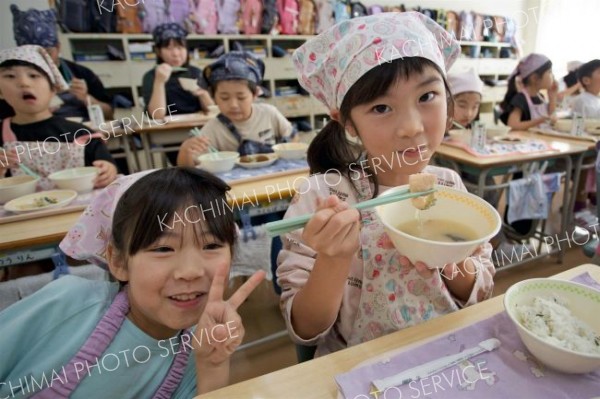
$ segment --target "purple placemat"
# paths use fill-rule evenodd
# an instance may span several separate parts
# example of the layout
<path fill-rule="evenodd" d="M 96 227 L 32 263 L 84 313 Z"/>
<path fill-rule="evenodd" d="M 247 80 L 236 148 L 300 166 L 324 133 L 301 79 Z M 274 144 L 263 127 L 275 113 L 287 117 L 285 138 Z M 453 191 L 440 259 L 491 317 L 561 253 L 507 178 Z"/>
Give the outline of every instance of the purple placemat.
<path fill-rule="evenodd" d="M 439 398 L 476 399 L 557 399 L 592 398 L 600 396 L 600 371 L 581 375 L 569 375 L 556 372 L 546 368 L 537 362 L 521 342 L 516 329 L 506 313 L 502 313 L 410 350 L 397 354 L 368 366 L 360 367 L 335 377 L 340 391 L 346 399 L 397 398 L 420 398 L 435 399 Z M 384 378 L 443 356 L 454 354 L 475 346 L 480 342 L 493 337 L 499 339 L 502 345 L 499 349 L 473 357 L 466 362 L 429 377 L 398 387 L 391 388 L 375 396 L 369 382 Z M 587 272 L 571 280 L 600 290 L 600 286 Z"/>
<path fill-rule="evenodd" d="M 306 159 L 295 159 L 291 160 L 283 159 L 278 159 L 275 163 L 269 166 L 251 169 L 244 168 L 237 165 L 231 171 L 220 173 L 216 173 L 216 175 L 225 181 L 231 181 L 235 180 L 267 175 L 284 171 L 308 168 L 308 164 Z"/>

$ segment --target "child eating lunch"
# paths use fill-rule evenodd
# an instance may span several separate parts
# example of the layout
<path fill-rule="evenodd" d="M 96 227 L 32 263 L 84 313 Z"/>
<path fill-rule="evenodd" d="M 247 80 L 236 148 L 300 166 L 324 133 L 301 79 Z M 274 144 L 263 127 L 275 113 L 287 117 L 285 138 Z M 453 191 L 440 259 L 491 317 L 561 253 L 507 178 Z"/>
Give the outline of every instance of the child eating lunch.
<path fill-rule="evenodd" d="M 120 179 L 103 191 L 88 208 L 60 245 L 66 254 L 77 259 L 92 261 L 108 269 L 115 281 L 95 281 L 69 276 L 62 277 L 0 313 L 0 346 L 3 352 L 0 367 L 0 397 L 73 398 L 187 398 L 228 385 L 230 357 L 242 340 L 245 331 L 236 309 L 262 280 L 265 273 L 257 272 L 226 301 L 223 296 L 232 256 L 236 227 L 231 209 L 226 207 L 218 214 L 200 211 L 224 202 L 229 188 L 223 181 L 199 169 L 173 168 L 131 175 Z"/>
<path fill-rule="evenodd" d="M 95 166 L 98 170 L 95 187 L 105 187 L 116 178 L 117 170 L 112 157 L 103 141 L 95 136 L 85 125 L 69 121 L 59 116 L 54 116 L 50 110 L 51 99 L 58 92 L 66 90 L 67 86 L 59 71 L 43 48 L 35 45 L 27 45 L 0 51 L 0 94 L 14 110 L 15 116 L 2 120 L 2 135 L 0 143 L 5 149 L 0 155 L 0 177 L 4 177 L 10 169 L 11 176 L 23 174 L 18 165 L 22 163 L 41 176 L 40 188 L 47 189 L 54 185 L 46 178 L 52 173 L 63 169 L 86 166 Z"/>
<path fill-rule="evenodd" d="M 258 96 L 258 90 L 264 75 L 264 63 L 248 53 L 233 51 L 222 56 L 214 63 L 205 68 L 204 75 L 209 84 L 209 88 L 221 112 L 216 118 L 209 121 L 201 130 L 201 136 L 188 139 L 182 144 L 179 154 L 177 164 L 181 166 L 193 166 L 198 155 L 207 151 L 209 144 L 221 151 L 238 151 L 242 155 L 257 153 L 272 152 L 271 146 L 279 142 L 291 140 L 293 133 L 292 124 L 283 116 L 279 110 L 270 104 L 254 102 Z"/>
<path fill-rule="evenodd" d="M 426 16 L 415 12 L 385 13 L 343 21 L 307 42 L 295 51 L 293 58 L 301 85 L 329 108 L 332 119 L 310 144 L 308 159 L 312 175 L 298 192 L 286 214 L 286 218 L 315 213 L 304 228 L 283 236 L 284 248 L 279 256 L 277 274 L 282 289 L 281 305 L 290 335 L 297 344 L 317 346 L 317 355 L 322 355 L 364 342 L 454 311 L 491 297 L 494 269 L 490 260 L 491 244 L 483 244 L 468 258 L 457 264 L 435 265 L 413 264 L 393 247 L 373 209 L 357 211 L 349 206 L 373 198 L 386 189 L 408 183 L 411 175 L 425 172 L 435 175 L 438 184 L 466 191 L 460 177 L 452 170 L 428 165 L 428 161 L 439 146 L 451 121 L 453 103 L 446 79 L 446 72 L 460 53 L 460 46 L 446 31 Z"/>

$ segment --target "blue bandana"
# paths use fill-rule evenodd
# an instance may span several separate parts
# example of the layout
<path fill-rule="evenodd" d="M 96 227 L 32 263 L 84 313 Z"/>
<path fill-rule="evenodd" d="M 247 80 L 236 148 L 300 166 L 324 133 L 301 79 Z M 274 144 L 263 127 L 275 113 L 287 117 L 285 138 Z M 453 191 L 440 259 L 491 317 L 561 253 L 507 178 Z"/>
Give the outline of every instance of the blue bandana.
<path fill-rule="evenodd" d="M 171 39 L 184 39 L 188 34 L 186 30 L 180 25 L 176 23 L 172 22 L 159 25 L 152 31 L 153 39 L 155 43 L 164 42 Z"/>
<path fill-rule="evenodd" d="M 257 84 L 261 83 L 264 75 L 265 67 L 263 61 L 248 53 L 239 51 L 233 51 L 225 54 L 212 64 L 203 69 L 203 73 L 205 78 L 210 85 L 223 80 L 246 80 Z"/>
<path fill-rule="evenodd" d="M 56 17 L 54 10 L 50 9 L 46 10 L 39 10 L 31 8 L 26 11 L 20 11 L 15 4 L 11 4 L 10 8 L 13 15 L 13 24 L 14 38 L 18 46 L 27 45 L 38 45 L 45 48 L 56 47 L 59 42 L 57 34 Z"/>

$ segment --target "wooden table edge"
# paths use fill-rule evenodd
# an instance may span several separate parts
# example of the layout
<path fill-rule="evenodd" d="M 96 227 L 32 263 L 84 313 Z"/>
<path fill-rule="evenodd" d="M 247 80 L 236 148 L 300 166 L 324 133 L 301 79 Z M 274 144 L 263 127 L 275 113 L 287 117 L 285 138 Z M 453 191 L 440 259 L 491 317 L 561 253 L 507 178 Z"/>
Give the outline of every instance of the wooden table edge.
<path fill-rule="evenodd" d="M 337 398 L 338 390 L 334 379 L 335 375 L 349 371 L 364 361 L 401 348 L 407 350 L 417 343 L 423 343 L 468 326 L 473 323 L 489 318 L 503 311 L 503 301 L 504 294 L 471 306 L 462 310 L 445 315 L 407 329 L 401 330 L 368 342 L 304 363 L 298 364 L 251 379 L 234 384 L 206 394 L 196 396 L 195 399 L 214 397 L 230 398 L 235 397 L 247 387 L 260 386 L 262 391 L 255 393 L 250 391 L 244 392 L 245 397 L 269 398 L 282 396 L 279 389 L 269 393 L 269 387 L 265 380 L 270 380 L 271 384 L 277 385 L 275 378 L 293 375 L 298 381 L 295 385 L 289 384 L 290 389 L 294 386 L 309 386 L 314 388 L 312 395 L 302 394 L 302 398 L 315 397 Z M 552 276 L 549 278 L 567 280 L 588 271 L 596 281 L 600 282 L 600 266 L 592 264 L 582 264 Z M 313 370 L 330 370 L 335 369 L 333 375 L 327 375 L 323 384 L 311 377 L 314 373 Z M 342 362 L 344 371 L 335 366 Z M 398 336 L 403 342 L 402 346 L 398 346 Z M 452 325 L 450 329 L 439 328 L 448 325 Z M 437 331 L 441 332 L 431 334 L 427 331 Z"/>

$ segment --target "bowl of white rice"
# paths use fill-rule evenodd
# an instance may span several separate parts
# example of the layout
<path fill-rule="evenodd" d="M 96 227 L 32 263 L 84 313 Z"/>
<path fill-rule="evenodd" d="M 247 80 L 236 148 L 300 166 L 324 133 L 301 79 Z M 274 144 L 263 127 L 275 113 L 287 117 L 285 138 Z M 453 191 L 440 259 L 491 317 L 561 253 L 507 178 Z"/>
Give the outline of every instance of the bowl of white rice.
<path fill-rule="evenodd" d="M 504 306 L 509 316 L 515 325 L 525 346 L 540 362 L 551 368 L 561 372 L 577 374 L 590 372 L 600 368 L 600 297 L 600 291 L 574 282 L 560 280 L 537 278 L 522 281 L 511 286 L 507 291 L 504 298 Z"/>

